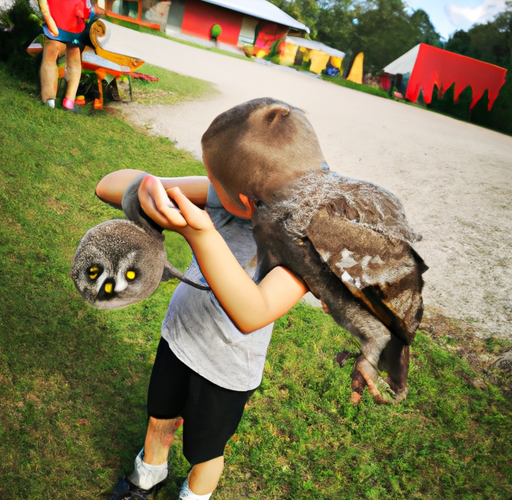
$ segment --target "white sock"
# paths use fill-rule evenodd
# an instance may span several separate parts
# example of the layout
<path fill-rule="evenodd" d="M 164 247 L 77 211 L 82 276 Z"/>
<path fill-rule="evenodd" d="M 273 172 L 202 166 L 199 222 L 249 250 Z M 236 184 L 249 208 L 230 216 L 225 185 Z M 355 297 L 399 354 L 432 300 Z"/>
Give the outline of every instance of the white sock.
<path fill-rule="evenodd" d="M 183 484 L 179 495 L 179 500 L 208 500 L 211 496 L 213 492 L 203 495 L 198 495 L 192 492 L 189 487 L 188 484 L 188 477 Z"/>
<path fill-rule="evenodd" d="M 142 459 L 144 455 L 144 447 L 136 457 L 135 462 L 134 470 L 128 478 L 132 483 L 141 488 L 147 490 L 151 489 L 155 485 L 164 480 L 168 474 L 168 466 L 166 461 L 160 465 L 155 466 L 145 463 Z"/>

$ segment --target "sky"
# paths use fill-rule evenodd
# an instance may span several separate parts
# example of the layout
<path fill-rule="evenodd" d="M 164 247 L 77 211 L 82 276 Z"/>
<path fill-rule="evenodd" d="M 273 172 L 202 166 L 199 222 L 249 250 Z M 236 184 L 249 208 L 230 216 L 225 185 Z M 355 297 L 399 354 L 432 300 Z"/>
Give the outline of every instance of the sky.
<path fill-rule="evenodd" d="M 495 15 L 505 10 L 505 0 L 404 0 L 412 10 L 421 9 L 425 11 L 428 15 L 437 32 L 447 41 L 449 36 L 459 29 L 466 31 L 472 27 L 475 23 L 484 23 L 493 19 Z"/>

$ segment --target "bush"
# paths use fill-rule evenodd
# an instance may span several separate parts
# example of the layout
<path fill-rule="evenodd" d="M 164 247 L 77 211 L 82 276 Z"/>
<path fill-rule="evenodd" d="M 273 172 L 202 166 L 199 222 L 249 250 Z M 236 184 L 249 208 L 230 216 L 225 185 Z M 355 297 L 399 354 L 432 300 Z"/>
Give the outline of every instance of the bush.
<path fill-rule="evenodd" d="M 486 91 L 471 111 L 470 106 L 473 94 L 471 87 L 467 87 L 460 95 L 458 101 L 454 103 L 454 84 L 446 90 L 442 98 L 439 98 L 437 86 L 435 87 L 431 103 L 426 106 L 430 109 L 443 113 L 507 134 L 512 135 L 512 83 L 510 80 L 505 82 L 499 93 L 498 97 L 494 103 L 490 112 L 487 108 L 488 104 L 488 92 Z"/>
<path fill-rule="evenodd" d="M 31 56 L 27 53 L 27 48 L 30 44 L 42 31 L 41 27 L 42 21 L 35 12 L 31 6 L 29 0 L 16 0 L 12 5 L 0 11 L 0 61 L 5 62 L 11 71 L 19 78 L 25 80 L 38 81 L 38 76 L 39 60 Z"/>

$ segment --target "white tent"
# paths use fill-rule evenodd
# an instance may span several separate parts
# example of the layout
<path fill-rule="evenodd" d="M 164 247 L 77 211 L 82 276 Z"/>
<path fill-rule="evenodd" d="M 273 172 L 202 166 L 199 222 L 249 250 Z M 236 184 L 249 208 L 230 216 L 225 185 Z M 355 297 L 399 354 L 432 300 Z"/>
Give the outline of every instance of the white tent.
<path fill-rule="evenodd" d="M 400 74 L 404 75 L 408 73 L 411 73 L 417 58 L 420 47 L 420 43 L 414 47 L 394 61 L 386 66 L 383 70 L 385 73 L 394 74 Z"/>

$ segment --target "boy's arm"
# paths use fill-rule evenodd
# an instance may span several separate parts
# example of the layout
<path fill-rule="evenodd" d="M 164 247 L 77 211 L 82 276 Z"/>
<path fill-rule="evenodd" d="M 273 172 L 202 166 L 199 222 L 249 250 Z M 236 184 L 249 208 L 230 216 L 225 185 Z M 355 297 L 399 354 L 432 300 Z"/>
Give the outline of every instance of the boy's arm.
<path fill-rule="evenodd" d="M 134 179 L 145 171 L 132 169 L 124 169 L 118 171 L 112 172 L 101 179 L 96 188 L 96 194 L 101 200 L 121 208 L 121 204 L 124 193 Z M 158 178 L 165 189 L 178 186 L 186 196 L 195 204 L 200 207 L 205 207 L 210 182 L 206 176 L 190 176 L 188 177 L 180 177 Z"/>
<path fill-rule="evenodd" d="M 286 313 L 307 291 L 303 282 L 285 268 L 279 267 L 274 269 L 257 285 L 246 273 L 237 261 L 221 236 L 216 230 L 208 214 L 190 202 L 180 190 L 173 188 L 166 192 L 156 178 L 149 176 L 143 180 L 139 189 L 139 197 L 143 211 L 162 227 L 182 234 L 191 246 L 205 277 L 225 311 L 242 332 L 248 333 L 271 323 Z M 176 202 L 181 212 L 175 209 L 169 201 L 168 194 Z"/>

